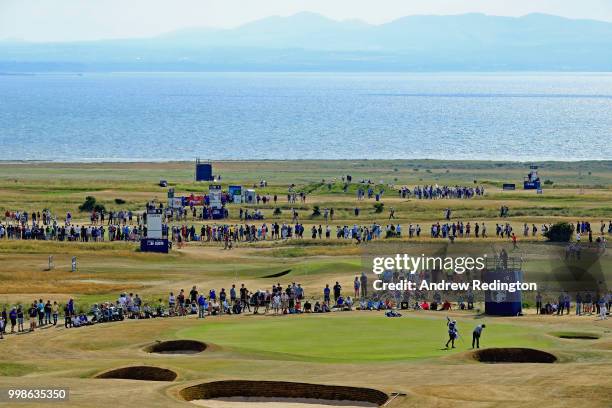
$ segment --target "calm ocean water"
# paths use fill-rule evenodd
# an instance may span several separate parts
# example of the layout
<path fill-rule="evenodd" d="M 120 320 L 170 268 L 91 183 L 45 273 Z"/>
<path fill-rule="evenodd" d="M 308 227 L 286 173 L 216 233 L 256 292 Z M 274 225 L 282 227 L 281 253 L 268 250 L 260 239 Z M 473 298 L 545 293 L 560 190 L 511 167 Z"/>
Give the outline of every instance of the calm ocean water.
<path fill-rule="evenodd" d="M 210 159 L 304 159 L 407 158 L 545 160 L 612 159 L 612 74 L 427 74 L 255 73 L 76 74 L 41 74 L 26 76 L 0 76 L 0 143 L 3 160 L 54 160 L 58 161 L 117 160 L 190 160 L 197 156 Z"/>

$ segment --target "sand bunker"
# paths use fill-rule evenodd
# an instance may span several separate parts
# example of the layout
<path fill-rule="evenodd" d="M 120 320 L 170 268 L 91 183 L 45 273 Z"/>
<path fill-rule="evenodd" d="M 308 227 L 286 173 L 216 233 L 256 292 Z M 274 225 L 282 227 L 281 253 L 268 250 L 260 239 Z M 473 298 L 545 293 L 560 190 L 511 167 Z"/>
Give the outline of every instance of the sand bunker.
<path fill-rule="evenodd" d="M 284 398 L 244 397 L 227 397 L 227 398 L 192 400 L 191 402 L 197 405 L 204 406 L 211 408 L 328 408 L 332 407 L 353 408 L 378 407 L 377 404 L 366 402 L 328 400 L 301 398 Z"/>
<path fill-rule="evenodd" d="M 195 404 L 208 406 L 212 408 L 261 408 L 266 407 L 277 408 L 328 408 L 332 406 L 339 406 L 347 408 L 366 407 L 375 407 L 384 404 L 388 398 L 387 394 L 374 389 L 353 387 L 323 385 L 303 383 L 268 381 L 218 381 L 200 384 L 182 389 L 180 394 L 183 399 L 194 402 Z"/>
<path fill-rule="evenodd" d="M 158 381 L 174 381 L 178 374 L 171 370 L 157 367 L 147 366 L 133 366 L 131 367 L 125 367 L 107 371 L 96 376 L 96 378 L 129 379 L 135 380 Z"/>
<path fill-rule="evenodd" d="M 558 359 L 553 355 L 543 351 L 527 348 L 490 348 L 474 351 L 473 356 L 477 361 L 485 363 L 553 363 Z"/>
<path fill-rule="evenodd" d="M 600 338 L 599 334 L 589 333 L 569 332 L 566 332 L 562 333 L 557 333 L 556 336 L 560 338 L 567 339 L 573 339 L 592 340 L 596 340 Z"/>
<path fill-rule="evenodd" d="M 158 342 L 145 348 L 144 350 L 149 353 L 170 354 L 194 354 L 202 352 L 207 348 L 206 344 L 198 341 L 190 340 L 174 340 L 172 341 L 168 341 Z"/>

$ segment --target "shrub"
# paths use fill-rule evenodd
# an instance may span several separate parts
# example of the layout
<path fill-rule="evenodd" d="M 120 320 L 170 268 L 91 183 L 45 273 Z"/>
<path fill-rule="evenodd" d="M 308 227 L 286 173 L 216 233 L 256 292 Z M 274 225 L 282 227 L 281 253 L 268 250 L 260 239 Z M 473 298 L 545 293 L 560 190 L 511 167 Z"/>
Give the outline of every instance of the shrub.
<path fill-rule="evenodd" d="M 565 222 L 561 222 L 553 225 L 551 227 L 548 231 L 543 234 L 549 241 L 556 242 L 570 242 L 574 229 L 573 225 Z"/>
<path fill-rule="evenodd" d="M 316 204 L 313 208 L 312 216 L 315 217 L 316 217 L 321 215 L 320 207 L 317 205 Z"/>
<path fill-rule="evenodd" d="M 384 209 L 384 203 L 375 203 L 374 205 L 374 209 L 375 213 L 382 213 Z"/>
<path fill-rule="evenodd" d="M 87 196 L 82 204 L 78 207 L 80 211 L 85 212 L 89 212 L 94 211 L 99 212 L 106 211 L 104 205 L 96 202 L 96 201 L 95 197 L 91 196 Z"/>
<path fill-rule="evenodd" d="M 84 212 L 87 211 L 93 211 L 96 204 L 96 200 L 95 197 L 91 196 L 86 196 L 84 203 L 79 206 L 79 210 Z"/>
<path fill-rule="evenodd" d="M 96 212 L 100 213 L 102 212 L 106 212 L 105 206 L 102 204 L 96 203 L 94 206 L 93 210 Z"/>
<path fill-rule="evenodd" d="M 116 198 L 114 201 L 116 204 L 121 205 L 125 204 L 127 202 L 124 199 L 120 198 Z"/>
<path fill-rule="evenodd" d="M 277 216 L 282 214 L 282 210 L 278 207 L 276 207 L 273 212 L 273 215 Z"/>
<path fill-rule="evenodd" d="M 551 185 L 555 183 L 552 180 L 548 179 L 544 181 L 545 186 L 546 185 Z"/>

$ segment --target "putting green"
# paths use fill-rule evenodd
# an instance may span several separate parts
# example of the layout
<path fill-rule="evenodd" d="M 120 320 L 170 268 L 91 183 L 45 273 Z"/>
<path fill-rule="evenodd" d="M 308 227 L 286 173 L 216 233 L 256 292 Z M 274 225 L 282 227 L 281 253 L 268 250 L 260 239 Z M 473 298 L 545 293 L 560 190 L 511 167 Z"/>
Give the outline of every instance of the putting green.
<path fill-rule="evenodd" d="M 457 347 L 454 351 L 443 350 L 447 335 L 444 315 L 427 312 L 399 318 L 387 318 L 380 312 L 355 312 L 351 313 L 334 313 L 323 315 L 277 316 L 242 316 L 229 319 L 206 319 L 201 325 L 179 331 L 176 335 L 181 338 L 190 338 L 212 343 L 234 352 L 284 360 L 331 362 L 406 361 L 440 357 L 467 350 L 471 346 L 471 330 L 476 325 L 486 320 L 458 319 L 458 326 L 463 339 L 455 342 Z M 481 347 L 521 347 L 546 348 L 554 344 L 553 340 L 542 334 L 537 334 L 530 328 L 507 324 L 495 324 L 490 321 L 483 334 Z"/>

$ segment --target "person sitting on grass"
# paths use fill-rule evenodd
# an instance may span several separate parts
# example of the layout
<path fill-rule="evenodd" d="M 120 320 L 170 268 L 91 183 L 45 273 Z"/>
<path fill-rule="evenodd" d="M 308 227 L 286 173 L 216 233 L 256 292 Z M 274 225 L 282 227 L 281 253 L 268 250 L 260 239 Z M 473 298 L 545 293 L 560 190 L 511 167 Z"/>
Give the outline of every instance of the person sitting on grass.
<path fill-rule="evenodd" d="M 553 309 L 554 309 L 551 303 L 549 302 L 548 301 L 544 307 L 545 313 L 546 314 L 553 314 Z"/>
<path fill-rule="evenodd" d="M 303 313 L 302 309 L 301 302 L 298 298 L 295 303 L 294 312 L 294 313 L 299 314 Z"/>
<path fill-rule="evenodd" d="M 220 308 L 218 303 L 215 301 L 217 300 L 213 301 L 211 300 L 209 304 L 209 315 L 213 316 L 214 315 L 218 315 L 219 313 Z"/>
<path fill-rule="evenodd" d="M 464 301 L 463 296 L 460 295 L 457 304 L 458 302 L 458 308 L 461 310 L 465 310 L 466 308 Z"/>
<path fill-rule="evenodd" d="M 307 300 L 306 301 L 304 304 L 304 313 L 311 313 L 312 311 L 312 307 L 311 303 Z"/>
<path fill-rule="evenodd" d="M 231 308 L 229 303 L 228 303 L 227 299 L 224 299 L 221 304 L 221 309 L 223 314 L 232 314 L 232 308 Z"/>
<path fill-rule="evenodd" d="M 451 303 L 447 300 L 445 300 L 442 306 L 442 310 L 449 311 L 452 309 Z"/>
<path fill-rule="evenodd" d="M 336 300 L 336 304 L 334 307 L 334 308 L 339 310 L 342 311 L 344 307 L 344 300 L 343 296 L 339 296 Z"/>
<path fill-rule="evenodd" d="M 321 308 L 321 304 L 317 301 L 316 300 L 314 307 L 314 313 L 320 313 L 322 312 Z"/>
<path fill-rule="evenodd" d="M 158 299 L 158 304 L 156 308 L 156 317 L 164 317 L 165 314 L 163 302 L 161 298 Z"/>
<path fill-rule="evenodd" d="M 242 307 L 241 302 L 235 302 L 232 306 L 232 313 L 236 315 L 239 315 L 242 311 Z"/>
<path fill-rule="evenodd" d="M 348 311 L 352 311 L 353 305 L 354 303 L 351 297 L 349 296 L 347 296 L 347 298 L 345 302 L 345 309 Z"/>
<path fill-rule="evenodd" d="M 93 322 L 101 322 L 102 320 L 102 314 L 98 304 L 94 304 L 91 309 L 92 319 Z"/>
<path fill-rule="evenodd" d="M 155 317 L 149 304 L 147 303 L 145 303 L 143 308 L 144 314 L 144 318 L 147 319 Z"/>
<path fill-rule="evenodd" d="M 88 325 L 92 324 L 88 319 L 85 313 L 81 313 L 79 316 L 79 321 L 81 326 Z"/>

